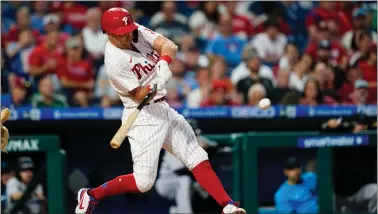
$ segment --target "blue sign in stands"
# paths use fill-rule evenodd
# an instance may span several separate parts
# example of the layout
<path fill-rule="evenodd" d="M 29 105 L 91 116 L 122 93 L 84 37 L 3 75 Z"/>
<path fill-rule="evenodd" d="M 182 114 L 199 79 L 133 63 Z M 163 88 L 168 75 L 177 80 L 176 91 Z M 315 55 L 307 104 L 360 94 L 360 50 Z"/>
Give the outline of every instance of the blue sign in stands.
<path fill-rule="evenodd" d="M 377 106 L 373 105 L 366 105 L 364 106 L 319 106 L 315 107 L 305 106 L 273 106 L 266 110 L 263 110 L 257 107 L 244 106 L 238 107 L 219 107 L 197 108 L 181 108 L 175 109 L 186 118 L 281 118 L 279 117 L 290 118 L 319 117 L 333 117 L 361 115 L 365 115 L 371 117 L 377 117 Z M 10 120 L 33 120 L 37 121 L 42 120 L 78 120 L 83 119 L 92 120 L 120 120 L 122 115 L 123 109 L 122 107 L 110 108 L 101 108 L 95 107 L 93 108 L 19 108 L 11 109 L 12 112 Z"/>
<path fill-rule="evenodd" d="M 360 146 L 364 146 L 369 144 L 369 139 L 368 135 L 340 135 L 336 136 L 326 136 L 306 137 L 298 138 L 297 146 L 300 148 L 312 148 L 331 147 L 344 147 L 353 146 L 351 147 Z"/>

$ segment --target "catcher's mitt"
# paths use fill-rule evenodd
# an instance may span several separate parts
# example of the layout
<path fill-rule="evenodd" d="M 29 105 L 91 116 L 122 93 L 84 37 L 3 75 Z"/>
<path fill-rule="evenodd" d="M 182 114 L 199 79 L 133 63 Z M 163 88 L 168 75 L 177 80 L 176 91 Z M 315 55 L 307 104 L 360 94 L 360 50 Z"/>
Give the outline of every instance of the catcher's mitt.
<path fill-rule="evenodd" d="M 6 152 L 6 147 L 8 143 L 9 137 L 9 133 L 8 129 L 2 124 L 5 122 L 9 119 L 10 115 L 10 110 L 8 108 L 4 108 L 1 112 L 1 124 L 0 122 L 1 130 L 1 150 L 5 152 Z"/>

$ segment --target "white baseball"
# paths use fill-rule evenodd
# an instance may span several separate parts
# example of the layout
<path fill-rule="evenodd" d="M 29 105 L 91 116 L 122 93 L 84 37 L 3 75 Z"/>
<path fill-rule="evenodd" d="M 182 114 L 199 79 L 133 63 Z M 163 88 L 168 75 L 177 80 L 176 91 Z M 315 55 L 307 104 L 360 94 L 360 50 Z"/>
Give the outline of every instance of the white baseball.
<path fill-rule="evenodd" d="M 270 107 L 271 103 L 271 101 L 267 98 L 265 98 L 261 100 L 260 99 L 259 106 L 261 109 L 266 109 Z"/>

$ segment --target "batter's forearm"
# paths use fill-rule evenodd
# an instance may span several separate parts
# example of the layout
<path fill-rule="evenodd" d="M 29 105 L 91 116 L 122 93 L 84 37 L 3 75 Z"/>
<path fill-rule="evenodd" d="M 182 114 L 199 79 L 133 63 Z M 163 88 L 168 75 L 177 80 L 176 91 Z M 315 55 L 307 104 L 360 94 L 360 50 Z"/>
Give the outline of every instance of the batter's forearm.
<path fill-rule="evenodd" d="M 140 87 L 139 87 L 130 92 L 130 93 L 134 98 L 136 101 L 141 102 L 151 90 L 152 88 L 152 86 L 148 85 Z"/>
<path fill-rule="evenodd" d="M 161 52 L 161 56 L 168 56 L 173 60 L 175 59 L 178 49 L 177 45 L 175 45 L 172 41 L 168 40 L 166 41 L 165 41 L 162 47 Z"/>
<path fill-rule="evenodd" d="M 178 46 L 168 39 L 162 36 L 160 36 L 156 38 L 153 44 L 153 48 L 160 53 L 160 56 L 168 56 L 173 60 L 175 59 L 177 51 L 178 51 Z"/>

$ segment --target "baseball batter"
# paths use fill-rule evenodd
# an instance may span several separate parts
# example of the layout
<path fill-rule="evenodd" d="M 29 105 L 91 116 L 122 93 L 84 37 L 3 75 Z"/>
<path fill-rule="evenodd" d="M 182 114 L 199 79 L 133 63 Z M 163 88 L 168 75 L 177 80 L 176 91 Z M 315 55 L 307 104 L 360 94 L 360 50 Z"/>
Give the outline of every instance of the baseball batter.
<path fill-rule="evenodd" d="M 122 122 L 128 117 L 156 83 L 158 92 L 148 105 L 144 107 L 133 124 L 128 133 L 132 156 L 134 173 L 120 176 L 96 188 L 89 189 L 85 188 L 80 190 L 77 197 L 78 203 L 75 212 L 80 213 L 91 214 L 100 200 L 110 196 L 128 193 L 143 193 L 151 189 L 157 176 L 158 158 L 162 147 L 181 160 L 193 174 L 197 181 L 223 208 L 223 213 L 228 214 L 246 213 L 244 209 L 239 208 L 239 204 L 231 200 L 209 163 L 207 153 L 199 146 L 195 135 L 191 127 L 184 118 L 168 105 L 164 100 L 166 93 L 165 86 L 172 74 L 169 68 L 169 63 L 174 60 L 177 52 L 177 47 L 173 42 L 143 26 L 134 22 L 132 17 L 127 10 L 120 8 L 112 8 L 104 12 L 101 21 L 102 28 L 109 38 L 105 51 L 105 69 L 112 86 L 119 94 L 124 106 Z"/>

